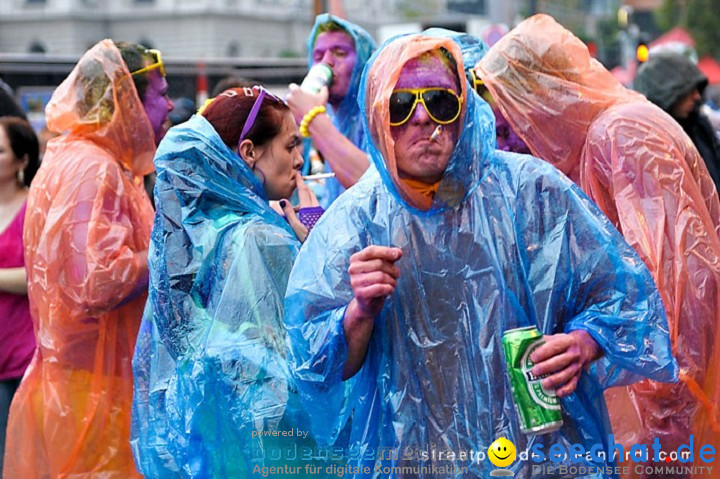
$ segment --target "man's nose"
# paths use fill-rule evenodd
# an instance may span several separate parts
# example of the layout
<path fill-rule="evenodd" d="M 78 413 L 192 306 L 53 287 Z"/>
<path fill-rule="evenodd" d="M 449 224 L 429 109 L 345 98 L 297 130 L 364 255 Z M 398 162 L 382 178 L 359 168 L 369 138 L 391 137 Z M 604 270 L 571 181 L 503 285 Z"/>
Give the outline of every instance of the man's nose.
<path fill-rule="evenodd" d="M 331 67 L 335 66 L 334 65 L 334 57 L 332 51 L 329 49 L 325 51 L 321 60 L 321 63 L 325 64 Z"/>
<path fill-rule="evenodd" d="M 422 102 L 418 102 L 414 111 L 412 114 L 410 121 L 415 124 L 422 124 L 432 121 L 426 110 Z"/>
<path fill-rule="evenodd" d="M 168 105 L 168 112 L 169 112 L 173 111 L 175 107 L 174 102 L 170 99 L 169 98 L 167 99 Z"/>

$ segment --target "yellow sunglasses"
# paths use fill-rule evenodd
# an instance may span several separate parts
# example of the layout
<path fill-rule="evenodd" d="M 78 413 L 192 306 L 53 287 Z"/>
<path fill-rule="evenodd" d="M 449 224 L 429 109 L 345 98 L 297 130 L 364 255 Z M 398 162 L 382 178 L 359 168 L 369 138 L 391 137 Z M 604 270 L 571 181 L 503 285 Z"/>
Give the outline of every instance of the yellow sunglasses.
<path fill-rule="evenodd" d="M 454 122 L 459 116 L 461 111 L 462 99 L 456 92 L 450 89 L 439 87 L 431 87 L 415 89 L 398 89 L 393 91 L 390 98 L 389 109 L 391 126 L 399 126 L 407 122 L 411 117 L 416 108 L 418 103 L 422 103 L 427 114 L 434 122 L 444 125 Z"/>
<path fill-rule="evenodd" d="M 165 69 L 164 64 L 162 60 L 162 56 L 160 51 L 155 49 L 150 49 L 145 51 L 151 54 L 156 58 L 156 62 L 147 66 L 136 71 L 131 73 L 131 76 L 133 76 L 141 74 L 157 68 L 159 68 L 161 73 L 164 78 L 165 74 Z"/>
<path fill-rule="evenodd" d="M 491 105 L 494 104 L 492 96 L 490 92 L 484 83 L 482 79 L 477 76 L 474 69 L 469 71 L 471 72 L 472 84 L 473 88 L 478 95 Z"/>

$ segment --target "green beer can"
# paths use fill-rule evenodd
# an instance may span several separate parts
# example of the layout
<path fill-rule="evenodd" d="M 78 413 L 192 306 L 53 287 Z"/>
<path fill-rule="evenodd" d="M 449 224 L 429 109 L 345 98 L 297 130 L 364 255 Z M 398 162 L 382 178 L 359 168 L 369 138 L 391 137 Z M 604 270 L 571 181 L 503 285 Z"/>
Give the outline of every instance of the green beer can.
<path fill-rule="evenodd" d="M 502 340 L 504 353 L 515 405 L 520 419 L 521 429 L 523 433 L 531 435 L 544 434 L 558 430 L 563 424 L 560 402 L 554 389 L 547 389 L 542 386 L 542 381 L 547 375 L 536 377 L 530 372 L 534 364 L 530 359 L 530 354 L 544 343 L 542 336 L 536 327 L 531 326 L 509 330 L 505 333 Z"/>

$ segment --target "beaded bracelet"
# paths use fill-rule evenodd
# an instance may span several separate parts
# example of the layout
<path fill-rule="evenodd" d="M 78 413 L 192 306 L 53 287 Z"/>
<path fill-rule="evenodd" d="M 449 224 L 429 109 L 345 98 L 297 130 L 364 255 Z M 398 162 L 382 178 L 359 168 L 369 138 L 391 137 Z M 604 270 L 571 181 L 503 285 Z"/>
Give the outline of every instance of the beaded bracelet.
<path fill-rule="evenodd" d="M 309 125 L 312 121 L 317 115 L 322 113 L 326 113 L 326 107 L 323 105 L 319 105 L 314 107 L 305 114 L 300 124 L 299 129 L 301 135 L 305 138 L 309 138 L 311 135 L 308 129 Z"/>

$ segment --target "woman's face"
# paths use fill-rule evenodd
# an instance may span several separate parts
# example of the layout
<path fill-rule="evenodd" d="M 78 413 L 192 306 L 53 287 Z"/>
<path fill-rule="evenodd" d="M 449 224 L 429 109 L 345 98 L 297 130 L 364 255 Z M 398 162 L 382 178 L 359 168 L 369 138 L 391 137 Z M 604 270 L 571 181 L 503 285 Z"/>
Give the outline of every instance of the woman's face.
<path fill-rule="evenodd" d="M 254 166 L 256 170 L 260 170 L 265 179 L 264 186 L 266 194 L 270 200 L 278 200 L 290 197 L 296 188 L 296 173 L 302 168 L 303 160 L 298 148 L 302 141 L 298 128 L 290 111 L 285 111 L 282 116 L 283 121 L 280 133 L 273 138 L 269 143 L 258 149 L 258 156 Z"/>
<path fill-rule="evenodd" d="M 11 147 L 10 140 L 3 126 L 0 126 L 0 183 L 13 182 L 17 181 L 17 173 L 23 166 L 21 161 L 15 155 Z"/>

